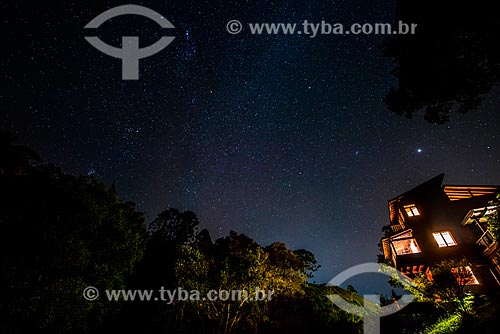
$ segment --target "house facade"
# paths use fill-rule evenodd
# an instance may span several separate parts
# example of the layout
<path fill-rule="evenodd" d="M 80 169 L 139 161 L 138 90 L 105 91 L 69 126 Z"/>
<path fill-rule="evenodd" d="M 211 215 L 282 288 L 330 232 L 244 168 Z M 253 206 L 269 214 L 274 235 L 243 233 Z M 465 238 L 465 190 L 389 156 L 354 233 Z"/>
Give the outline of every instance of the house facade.
<path fill-rule="evenodd" d="M 392 262 L 395 267 L 409 277 L 426 271 L 430 276 L 429 267 L 436 263 L 446 259 L 468 258 L 472 266 L 465 269 L 474 268 L 472 284 L 477 284 L 485 289 L 496 288 L 500 285 L 500 247 L 488 231 L 486 217 L 498 209 L 488 203 L 500 192 L 500 186 L 483 186 L 443 185 L 444 173 L 388 201 L 390 224 L 384 228 L 386 234 L 381 243 L 385 259 Z"/>

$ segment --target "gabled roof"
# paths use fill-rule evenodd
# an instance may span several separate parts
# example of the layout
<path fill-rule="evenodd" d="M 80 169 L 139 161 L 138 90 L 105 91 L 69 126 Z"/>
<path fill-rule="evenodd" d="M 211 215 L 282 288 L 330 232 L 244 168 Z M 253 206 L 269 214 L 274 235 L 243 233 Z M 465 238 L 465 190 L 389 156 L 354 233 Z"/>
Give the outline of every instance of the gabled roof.
<path fill-rule="evenodd" d="M 433 185 L 440 187 L 443 182 L 445 174 L 443 173 L 415 187 L 396 197 L 388 201 L 389 207 L 389 211 L 390 219 L 391 223 L 396 223 L 398 214 L 397 209 L 397 204 L 400 200 L 406 196 L 411 193 L 427 187 Z"/>
<path fill-rule="evenodd" d="M 392 199 L 388 202 L 394 201 L 400 199 L 404 197 L 410 193 L 433 184 L 436 184 L 440 186 L 443 182 L 445 174 L 443 173 L 419 185 Z"/>

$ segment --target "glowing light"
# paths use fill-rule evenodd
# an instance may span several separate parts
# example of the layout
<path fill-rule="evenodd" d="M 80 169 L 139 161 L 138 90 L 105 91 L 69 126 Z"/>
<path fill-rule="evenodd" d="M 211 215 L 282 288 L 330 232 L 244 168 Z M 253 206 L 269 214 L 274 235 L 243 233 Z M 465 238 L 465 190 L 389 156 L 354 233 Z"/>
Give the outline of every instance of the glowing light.
<path fill-rule="evenodd" d="M 414 253 L 419 253 L 420 251 L 417 245 L 416 245 L 414 240 L 411 240 L 410 247 L 410 248 L 413 254 Z"/>
<path fill-rule="evenodd" d="M 443 232 L 439 232 L 433 233 L 433 236 L 439 247 L 445 247 L 457 245 L 456 241 L 454 239 L 449 231 L 445 231 Z"/>
<path fill-rule="evenodd" d="M 418 216 L 421 214 L 414 204 L 411 204 L 409 205 L 404 206 L 406 212 L 409 217 Z"/>

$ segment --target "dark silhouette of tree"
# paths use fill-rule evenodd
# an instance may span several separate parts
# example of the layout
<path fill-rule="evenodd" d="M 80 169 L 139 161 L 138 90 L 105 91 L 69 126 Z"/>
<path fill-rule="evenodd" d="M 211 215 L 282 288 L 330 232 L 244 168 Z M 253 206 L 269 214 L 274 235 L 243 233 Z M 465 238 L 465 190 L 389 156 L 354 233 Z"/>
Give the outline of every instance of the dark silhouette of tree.
<path fill-rule="evenodd" d="M 353 287 L 355 286 L 353 286 L 349 284 L 348 286 L 347 284 L 346 290 L 349 292 L 353 293 L 357 293 L 357 290 Z"/>
<path fill-rule="evenodd" d="M 146 289 L 157 290 L 161 288 L 173 290 L 180 286 L 176 277 L 176 264 L 179 258 L 183 256 L 183 246 L 204 245 L 211 244 L 210 234 L 205 230 L 198 232 L 199 220 L 193 212 L 188 211 L 182 212 L 174 208 L 170 208 L 158 214 L 148 227 L 149 237 L 147 242 L 145 254 L 130 284 L 130 289 Z M 185 319 L 191 317 L 195 320 L 197 315 L 188 315 L 182 305 L 169 305 L 163 301 L 149 302 L 134 301 L 126 304 L 124 310 L 115 318 L 108 319 L 104 330 L 129 331 L 161 332 L 168 331 L 186 332 L 186 326 L 180 318 Z"/>
<path fill-rule="evenodd" d="M 32 332 L 46 333 L 89 332 L 99 324 L 104 316 L 119 309 L 121 303 L 111 303 L 102 298 L 95 301 L 86 301 L 81 294 L 86 286 L 93 286 L 101 290 L 125 288 L 129 277 L 144 254 L 146 230 L 143 214 L 135 211 L 133 203 L 124 201 L 114 192 L 95 179 L 87 176 L 77 177 L 65 174 L 55 167 L 47 166 L 28 168 L 23 164 L 23 173 L 0 175 L 1 190 L 0 195 L 0 297 L 0 333 Z"/>
<path fill-rule="evenodd" d="M 362 318 L 347 313 L 340 310 L 332 303 L 328 300 L 326 296 L 331 295 L 339 295 L 344 299 L 355 305 L 362 306 L 364 303 L 363 298 L 357 295 L 346 291 L 338 287 L 321 284 L 309 284 L 305 287 L 304 294 L 293 298 L 281 298 L 276 300 L 268 315 L 269 321 L 264 323 L 259 333 L 286 334 L 294 333 L 309 334 L 346 333 L 362 333 Z M 372 305 L 374 312 L 376 311 L 376 306 Z"/>
<path fill-rule="evenodd" d="M 303 249 L 299 249 L 292 252 L 297 255 L 298 255 L 301 261 L 302 266 L 304 266 L 300 269 L 305 273 L 308 278 L 313 278 L 314 276 L 314 272 L 316 272 L 320 267 L 321 269 L 321 265 L 318 264 L 316 259 L 313 253 L 307 250 Z"/>
<path fill-rule="evenodd" d="M 196 247 L 200 249 L 201 251 L 206 252 L 210 251 L 210 249 L 213 243 L 209 232 L 207 229 L 202 229 L 196 236 L 195 241 Z"/>
<path fill-rule="evenodd" d="M 160 213 L 154 221 L 150 224 L 149 229 L 154 239 L 159 239 L 163 242 L 177 244 L 190 243 L 194 242 L 196 236 L 199 223 L 198 219 L 194 213 L 189 211 L 183 212 L 179 212 L 177 209 L 171 208 Z"/>
<path fill-rule="evenodd" d="M 413 1 L 397 0 L 396 21 L 418 24 L 415 35 L 399 35 L 388 39 L 384 46 L 385 55 L 396 60 L 396 67 L 393 72 L 398 81 L 398 87 L 388 93 L 385 100 L 387 107 L 391 112 L 411 118 L 419 111 L 423 110 L 425 119 L 430 122 L 441 124 L 449 121 L 451 111 L 462 113 L 477 109 L 480 104 L 482 95 L 487 93 L 494 85 L 500 83 L 500 21 L 497 16 L 496 3 L 488 0 L 481 0 L 473 2 L 438 2 L 429 0 Z"/>
<path fill-rule="evenodd" d="M 319 267 L 313 254 L 305 249 L 291 250 L 279 241 L 264 247 L 245 235 L 232 231 L 225 237 L 212 241 L 207 229 L 199 231 L 199 220 L 193 212 L 184 212 L 171 208 L 160 213 L 147 228 L 142 213 L 135 211 L 135 205 L 119 198 L 115 184 L 108 188 L 92 176 L 74 176 L 63 173 L 56 166 L 32 165 L 40 158 L 29 148 L 13 145 L 13 136 L 5 135 L 0 138 L 0 153 L 2 157 L 0 170 L 0 333 L 58 333 L 163 332 L 214 334 L 249 333 L 328 333 L 335 329 L 360 331 L 359 320 L 337 309 L 326 297 L 328 292 L 345 293 L 355 302 L 356 296 L 339 288 L 310 284 L 306 282 Z M 109 302 L 106 290 L 157 290 L 161 288 L 171 290 L 179 288 L 196 291 L 205 296 L 208 291 L 241 291 L 241 299 L 193 300 L 178 300 L 168 304 L 163 300 Z M 101 291 L 101 299 L 86 301 L 82 294 L 87 286 L 95 286 Z"/>
<path fill-rule="evenodd" d="M 194 213 L 189 211 L 184 212 L 171 208 L 158 214 L 157 216 L 149 226 L 150 237 L 147 246 L 146 254 L 141 265 L 141 270 L 138 285 L 143 288 L 146 287 L 157 288 L 161 286 L 176 288 L 175 269 L 175 265 L 180 246 L 193 244 L 197 240 L 199 220 Z M 206 239 L 206 230 L 203 235 Z"/>
<path fill-rule="evenodd" d="M 20 145 L 14 145 L 15 140 L 16 138 L 9 132 L 0 131 L 0 174 L 9 173 L 16 173 L 31 166 L 33 162 L 40 162 L 41 160 L 37 153 L 28 147 Z"/>

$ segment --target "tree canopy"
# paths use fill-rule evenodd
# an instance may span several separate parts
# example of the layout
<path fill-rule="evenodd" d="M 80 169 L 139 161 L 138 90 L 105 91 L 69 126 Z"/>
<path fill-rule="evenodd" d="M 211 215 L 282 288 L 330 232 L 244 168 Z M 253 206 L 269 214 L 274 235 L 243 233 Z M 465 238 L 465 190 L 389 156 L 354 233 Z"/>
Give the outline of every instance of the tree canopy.
<path fill-rule="evenodd" d="M 194 213 L 170 208 L 162 212 L 147 226 L 143 214 L 135 209 L 134 203 L 123 200 L 117 193 L 115 185 L 107 187 L 93 176 L 76 176 L 65 173 L 55 166 L 38 164 L 39 156 L 27 147 L 15 145 L 12 135 L 0 135 L 0 231 L 0 318 L 0 333 L 32 332 L 49 333 L 96 333 L 128 331 L 195 333 L 288 333 L 300 328 L 302 332 L 327 333 L 336 328 L 358 331 L 360 320 L 337 309 L 325 296 L 330 292 L 347 295 L 352 301 L 360 298 L 337 287 L 328 287 L 307 283 L 319 266 L 313 254 L 305 249 L 292 250 L 280 241 L 263 247 L 248 236 L 232 231 L 226 236 L 213 241 L 207 229 L 200 229 L 200 222 Z M 105 296 L 91 301 L 84 299 L 82 293 L 87 286 L 97 287 L 100 291 L 134 289 L 156 291 L 160 288 L 172 290 L 180 288 L 206 295 L 209 290 L 242 292 L 240 299 L 159 301 L 110 302 Z"/>
<path fill-rule="evenodd" d="M 398 85 L 388 93 L 385 100 L 387 107 L 391 112 L 411 118 L 420 111 L 424 111 L 424 117 L 428 122 L 441 124 L 448 121 L 452 112 L 464 113 L 479 108 L 481 97 L 500 81 L 500 20 L 498 20 L 495 2 L 484 0 L 472 2 L 448 2 L 425 0 L 416 2 L 397 0 L 396 21 L 418 24 L 416 34 L 391 36 L 383 46 L 385 54 L 397 63 L 392 73 L 397 77 Z"/>
<path fill-rule="evenodd" d="M 82 292 L 87 285 L 102 288 L 123 288 L 143 255 L 146 238 L 145 222 L 142 213 L 135 211 L 133 203 L 123 201 L 116 193 L 92 177 L 84 176 L 77 177 L 65 174 L 54 166 L 42 166 L 24 170 L 22 174 L 3 173 L 0 177 L 0 260 L 2 264 L 0 278 L 0 313 L 3 319 L 0 323 L 1 333 L 20 332 L 88 332 L 108 313 L 114 311 L 115 305 L 101 301 L 87 302 L 82 297 Z"/>

